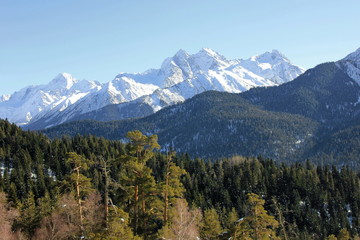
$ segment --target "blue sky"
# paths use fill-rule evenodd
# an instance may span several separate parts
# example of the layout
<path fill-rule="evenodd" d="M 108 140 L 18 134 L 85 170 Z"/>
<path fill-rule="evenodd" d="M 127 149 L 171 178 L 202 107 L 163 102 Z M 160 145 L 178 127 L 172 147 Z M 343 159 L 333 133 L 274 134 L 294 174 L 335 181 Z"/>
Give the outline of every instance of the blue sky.
<path fill-rule="evenodd" d="M 309 69 L 321 62 L 338 60 L 360 47 L 359 15 L 360 1 L 304 0 L 279 1 L 205 0 L 183 0 L 179 1 L 167 0 L 75 0 L 43 1 L 0 0 L 0 95 L 7 94 L 26 86 L 47 83 L 60 72 L 67 72 L 79 79 L 96 80 L 100 82 L 110 81 L 118 72 L 141 72 L 150 68 L 158 68 L 164 59 L 175 54 L 181 48 L 190 53 L 194 53 L 205 47 L 211 48 L 228 58 L 245 58 L 277 48 L 294 63 Z"/>

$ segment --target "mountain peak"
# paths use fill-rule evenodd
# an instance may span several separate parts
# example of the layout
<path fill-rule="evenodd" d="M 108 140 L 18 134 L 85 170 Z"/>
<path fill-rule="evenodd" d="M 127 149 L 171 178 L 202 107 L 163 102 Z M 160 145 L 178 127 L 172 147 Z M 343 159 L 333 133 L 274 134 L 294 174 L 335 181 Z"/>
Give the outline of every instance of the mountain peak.
<path fill-rule="evenodd" d="M 185 50 L 181 49 L 173 56 L 176 57 L 183 58 L 187 58 L 189 55 Z"/>
<path fill-rule="evenodd" d="M 67 73 L 59 73 L 48 85 L 48 86 L 54 89 L 70 89 L 74 84 L 78 82 L 71 74 Z"/>
<path fill-rule="evenodd" d="M 277 49 L 273 49 L 271 53 L 272 53 L 272 55 L 281 57 L 285 59 L 287 59 L 287 57 L 282 53 L 278 50 Z"/>
<path fill-rule="evenodd" d="M 278 60 L 290 62 L 288 58 L 283 54 L 279 51 L 275 49 L 274 49 L 270 52 L 268 52 L 268 51 L 262 54 L 252 57 L 251 58 L 252 61 L 256 61 L 258 62 L 265 63 L 263 62 L 270 63 L 276 61 L 280 61 Z"/>
<path fill-rule="evenodd" d="M 209 48 L 203 48 L 197 53 L 199 54 L 203 54 L 213 57 L 220 56 L 220 54 L 219 54 L 215 51 Z"/>
<path fill-rule="evenodd" d="M 191 58 L 194 64 L 200 69 L 197 70 L 206 71 L 212 68 L 226 67 L 230 65 L 229 64 L 225 57 L 224 57 L 210 48 L 202 48 L 198 53 L 191 55 Z"/>

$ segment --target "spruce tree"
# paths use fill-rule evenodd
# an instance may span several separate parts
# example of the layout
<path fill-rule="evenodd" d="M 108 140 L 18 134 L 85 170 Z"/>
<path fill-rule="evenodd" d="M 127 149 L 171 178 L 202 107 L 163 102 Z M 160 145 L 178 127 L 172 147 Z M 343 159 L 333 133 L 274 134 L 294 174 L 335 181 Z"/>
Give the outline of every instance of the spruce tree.
<path fill-rule="evenodd" d="M 13 229 L 16 230 L 20 230 L 28 239 L 32 238 L 37 228 L 39 227 L 41 219 L 41 213 L 40 208 L 36 206 L 34 197 L 34 193 L 30 192 L 24 202 L 20 204 L 20 216 L 16 218 L 13 224 Z"/>

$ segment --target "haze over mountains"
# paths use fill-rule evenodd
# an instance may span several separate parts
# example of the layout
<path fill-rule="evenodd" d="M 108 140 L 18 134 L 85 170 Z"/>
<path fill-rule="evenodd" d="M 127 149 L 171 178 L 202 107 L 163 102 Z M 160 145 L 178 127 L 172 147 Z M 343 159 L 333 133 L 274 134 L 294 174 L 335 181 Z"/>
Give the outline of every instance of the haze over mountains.
<path fill-rule="evenodd" d="M 94 81 L 78 80 L 66 73 L 60 74 L 52 80 L 49 84 L 24 88 L 12 94 L 0 97 L 0 118 L 6 118 L 10 121 L 31 129 L 41 129 L 56 125 L 70 120 L 85 119 L 89 116 L 99 116 L 99 120 L 123 119 L 149 115 L 163 108 L 183 101 L 205 91 L 213 90 L 237 93 L 259 86 L 273 86 L 290 81 L 304 72 L 302 68 L 292 64 L 284 55 L 275 50 L 244 60 L 229 60 L 212 50 L 204 48 L 197 53 L 191 55 L 183 50 L 178 51 L 174 56 L 165 60 L 159 69 L 151 69 L 143 73 L 132 74 L 128 73 L 120 73 L 112 81 L 103 84 Z M 107 113 L 111 112 L 110 116 L 104 116 L 104 112 Z"/>

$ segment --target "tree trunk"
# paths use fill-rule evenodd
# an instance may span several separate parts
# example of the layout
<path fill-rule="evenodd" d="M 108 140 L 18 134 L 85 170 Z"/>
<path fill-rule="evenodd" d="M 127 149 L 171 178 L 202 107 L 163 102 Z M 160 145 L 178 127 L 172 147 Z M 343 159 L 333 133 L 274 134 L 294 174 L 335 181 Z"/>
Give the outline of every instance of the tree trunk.
<path fill-rule="evenodd" d="M 142 218 L 142 229 L 146 229 L 147 223 L 147 217 L 145 216 L 146 210 L 146 204 L 144 192 L 141 193 L 142 197 L 142 215 L 143 213 Z"/>
<path fill-rule="evenodd" d="M 146 204 L 144 192 L 142 192 L 142 213 L 145 214 L 146 212 Z"/>
<path fill-rule="evenodd" d="M 273 202 L 275 206 L 275 208 L 278 214 L 279 218 L 279 222 L 281 226 L 283 233 L 284 236 L 284 240 L 288 240 L 288 238 L 285 226 L 284 224 L 283 215 L 278 203 L 275 198 L 273 198 Z"/>
<path fill-rule="evenodd" d="M 103 166 L 105 181 L 105 191 L 104 195 L 105 213 L 105 225 L 106 229 L 108 228 L 108 224 L 109 208 L 108 204 L 109 202 L 109 198 L 108 194 L 109 190 L 108 191 L 109 184 L 108 180 L 107 167 L 105 160 L 104 162 L 104 168 Z"/>
<path fill-rule="evenodd" d="M 164 206 L 164 225 L 166 225 L 168 220 L 168 200 L 169 202 L 168 197 L 168 188 L 167 190 L 169 183 L 169 178 L 167 173 L 166 176 L 166 185 L 165 183 L 166 188 L 164 196 L 164 201 L 165 199 Z"/>
<path fill-rule="evenodd" d="M 77 175 L 76 185 L 77 197 L 79 210 L 80 222 L 80 227 L 82 231 L 83 229 L 83 218 L 82 203 L 80 193 L 80 170 L 78 169 L 76 169 Z"/>
<path fill-rule="evenodd" d="M 138 191 L 139 186 L 137 184 L 135 187 L 134 198 L 135 202 L 134 200 L 134 230 L 136 234 L 137 232 L 138 223 L 137 208 L 139 197 Z"/>

